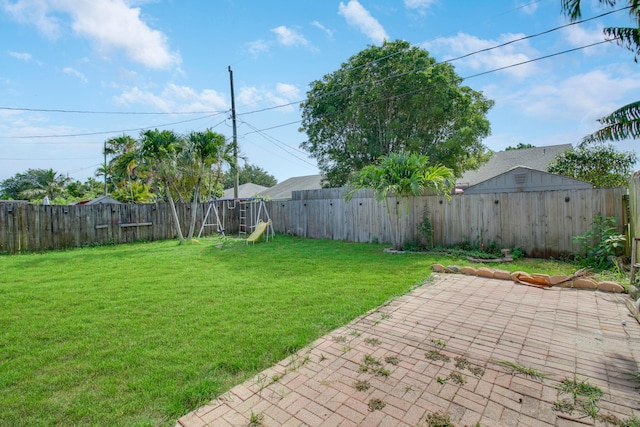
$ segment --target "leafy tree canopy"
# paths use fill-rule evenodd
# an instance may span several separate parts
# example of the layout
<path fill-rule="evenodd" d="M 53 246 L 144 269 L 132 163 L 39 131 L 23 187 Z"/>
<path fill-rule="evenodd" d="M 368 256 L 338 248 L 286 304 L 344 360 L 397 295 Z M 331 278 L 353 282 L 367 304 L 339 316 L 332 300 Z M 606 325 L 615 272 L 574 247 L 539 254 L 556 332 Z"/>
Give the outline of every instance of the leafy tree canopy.
<path fill-rule="evenodd" d="M 41 200 L 46 196 L 52 201 L 66 193 L 66 186 L 71 179 L 51 169 L 28 169 L 26 172 L 17 174 L 13 177 L 5 180 L 0 183 L 0 191 L 2 194 L 2 198 L 16 200 L 20 199 L 32 201 L 37 200 Z"/>
<path fill-rule="evenodd" d="M 565 176 L 590 182 L 597 188 L 617 187 L 627 185 L 637 159 L 636 155 L 631 152 L 620 152 L 610 145 L 598 145 L 568 150 L 557 155 L 554 161 L 548 166 L 547 171 Z"/>
<path fill-rule="evenodd" d="M 485 115 L 494 104 L 481 93 L 461 85 L 462 80 L 454 71 L 453 66 L 445 63 L 437 64 L 427 51 L 413 46 L 404 41 L 384 42 L 382 46 L 371 46 L 352 57 L 337 70 L 310 84 L 306 102 L 302 103 L 302 125 L 300 130 L 307 133 L 308 140 L 300 145 L 316 160 L 328 186 L 343 186 L 351 174 L 376 161 L 379 157 L 392 152 L 410 152 L 428 156 L 431 162 L 451 168 L 458 177 L 465 170 L 478 167 L 486 157 L 486 147 L 480 142 L 490 134 L 490 124 Z"/>
<path fill-rule="evenodd" d="M 252 183 L 266 187 L 274 187 L 277 183 L 276 178 L 265 170 L 256 165 L 253 165 L 246 163 L 243 167 L 239 169 L 239 185 L 247 183 Z M 234 179 L 235 177 L 233 171 L 225 172 L 224 183 L 224 188 L 234 188 Z"/>
<path fill-rule="evenodd" d="M 518 143 L 515 147 L 511 146 L 506 147 L 505 150 L 506 151 L 523 149 L 532 148 L 536 148 L 533 144 Z"/>

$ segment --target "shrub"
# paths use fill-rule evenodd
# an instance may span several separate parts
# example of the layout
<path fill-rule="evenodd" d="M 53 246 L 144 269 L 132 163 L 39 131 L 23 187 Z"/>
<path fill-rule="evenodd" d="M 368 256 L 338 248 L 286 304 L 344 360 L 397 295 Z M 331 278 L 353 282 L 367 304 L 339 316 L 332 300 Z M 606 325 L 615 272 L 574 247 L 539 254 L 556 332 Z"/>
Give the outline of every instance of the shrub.
<path fill-rule="evenodd" d="M 623 252 L 626 239 L 625 236 L 617 232 L 617 225 L 615 217 L 607 217 L 599 215 L 593 218 L 591 225 L 591 229 L 581 235 L 573 237 L 573 241 L 581 247 L 582 253 L 577 255 L 576 259 L 584 266 L 602 270 L 615 266 L 612 259 Z"/>

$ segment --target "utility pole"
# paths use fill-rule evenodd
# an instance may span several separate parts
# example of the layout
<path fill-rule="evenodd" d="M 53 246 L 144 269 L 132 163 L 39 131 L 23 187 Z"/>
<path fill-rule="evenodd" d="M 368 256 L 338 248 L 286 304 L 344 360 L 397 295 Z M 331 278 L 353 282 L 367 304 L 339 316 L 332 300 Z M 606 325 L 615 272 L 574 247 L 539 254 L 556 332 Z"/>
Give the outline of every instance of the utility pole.
<path fill-rule="evenodd" d="M 107 160 L 106 143 L 106 139 L 104 142 L 104 147 L 103 151 L 104 159 L 103 169 L 104 177 L 104 196 L 108 196 L 107 179 Z"/>
<path fill-rule="evenodd" d="M 234 166 L 233 167 L 235 172 L 234 183 L 234 198 L 238 198 L 239 177 L 238 160 L 238 151 L 237 134 L 236 117 L 235 102 L 234 91 L 233 76 L 233 72 L 230 66 L 228 66 L 228 70 L 230 75 L 231 99 L 232 122 L 233 134 Z"/>

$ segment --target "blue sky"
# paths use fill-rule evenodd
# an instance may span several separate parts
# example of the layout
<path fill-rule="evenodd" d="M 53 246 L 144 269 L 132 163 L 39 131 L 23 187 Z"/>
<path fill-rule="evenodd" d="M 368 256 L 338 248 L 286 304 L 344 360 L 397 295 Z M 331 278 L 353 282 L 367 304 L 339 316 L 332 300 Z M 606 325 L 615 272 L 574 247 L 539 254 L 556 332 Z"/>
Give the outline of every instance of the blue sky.
<path fill-rule="evenodd" d="M 425 49 L 440 62 L 569 23 L 561 13 L 560 0 L 447 1 L 443 0 L 345 0 L 341 1 L 243 0 L 189 1 L 167 0 L 0 0 L 0 181 L 29 168 L 51 168 L 81 181 L 94 174 L 101 162 L 103 141 L 125 133 L 137 137 L 143 128 L 171 129 L 179 133 L 210 128 L 231 138 L 229 66 L 233 68 L 241 154 L 279 179 L 318 173 L 315 161 L 298 148 L 306 136 L 298 131 L 301 116 L 298 106 L 311 82 L 334 70 L 366 46 L 400 38 Z M 640 97 L 640 75 L 632 53 L 610 42 L 472 78 L 474 75 L 603 41 L 602 26 L 630 26 L 626 10 L 452 62 L 465 84 L 484 93 L 496 103 L 489 115 L 493 134 L 483 142 L 495 151 L 523 142 L 540 146 L 579 142 L 583 136 L 599 128 L 596 119 Z M 611 11 L 594 0 L 583 0 L 583 19 Z M 617 144 L 621 150 L 634 150 L 637 141 Z"/>

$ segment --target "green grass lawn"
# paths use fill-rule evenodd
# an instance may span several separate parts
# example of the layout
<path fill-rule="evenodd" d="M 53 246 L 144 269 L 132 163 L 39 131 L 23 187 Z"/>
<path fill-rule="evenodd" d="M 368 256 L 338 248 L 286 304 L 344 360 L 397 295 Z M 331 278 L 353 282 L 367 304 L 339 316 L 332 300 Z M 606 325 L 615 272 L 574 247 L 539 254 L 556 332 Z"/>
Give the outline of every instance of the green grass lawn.
<path fill-rule="evenodd" d="M 220 248 L 215 238 L 179 245 L 174 241 L 98 247 L 30 255 L 0 256 L 0 425 L 17 426 L 137 426 L 173 425 L 177 418 L 336 328 L 422 282 L 429 275 L 431 263 L 464 265 L 469 263 L 443 256 L 418 254 L 389 255 L 382 252 L 383 246 L 277 236 L 272 242 L 246 246 L 242 241 L 228 241 Z M 546 261 L 521 260 L 512 264 L 491 265 L 495 268 L 568 275 L 577 269 L 572 265 Z"/>

